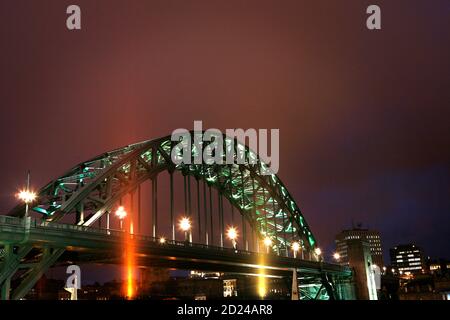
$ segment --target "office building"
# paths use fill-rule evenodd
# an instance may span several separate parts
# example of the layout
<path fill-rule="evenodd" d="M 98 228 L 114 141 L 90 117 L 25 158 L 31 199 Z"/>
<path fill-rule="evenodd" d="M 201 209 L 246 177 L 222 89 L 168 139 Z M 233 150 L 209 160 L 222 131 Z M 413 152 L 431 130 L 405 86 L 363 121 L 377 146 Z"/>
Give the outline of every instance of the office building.
<path fill-rule="evenodd" d="M 358 227 L 347 230 L 344 230 L 336 236 L 336 251 L 339 255 L 339 260 L 338 262 L 342 265 L 349 265 L 348 250 L 348 242 L 352 240 L 360 240 L 368 243 L 370 253 L 372 258 L 372 262 L 381 268 L 384 266 L 382 250 L 380 233 L 378 231 L 360 228 L 361 227 Z"/>
<path fill-rule="evenodd" d="M 390 249 L 391 264 L 394 269 L 401 274 L 409 274 L 422 273 L 424 270 L 424 262 L 423 255 L 421 249 L 417 246 L 413 244 L 407 244 L 405 245 L 399 245 L 395 247 Z"/>

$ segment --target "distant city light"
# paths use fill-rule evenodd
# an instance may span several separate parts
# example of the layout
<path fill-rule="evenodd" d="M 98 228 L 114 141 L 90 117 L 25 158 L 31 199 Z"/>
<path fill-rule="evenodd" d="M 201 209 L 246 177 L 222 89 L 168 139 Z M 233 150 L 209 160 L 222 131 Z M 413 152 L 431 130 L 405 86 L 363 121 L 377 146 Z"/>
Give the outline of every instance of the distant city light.
<path fill-rule="evenodd" d="M 339 261 L 341 257 L 339 253 L 337 252 L 333 254 L 333 258 L 337 261 Z"/>
<path fill-rule="evenodd" d="M 320 248 L 315 248 L 314 253 L 315 251 L 316 256 L 317 254 L 318 256 L 322 254 L 322 252 Z"/>
<path fill-rule="evenodd" d="M 165 237 L 160 237 L 159 242 L 161 243 L 159 244 L 163 244 L 167 242 L 166 241 Z"/>
<path fill-rule="evenodd" d="M 295 253 L 296 252 L 300 249 L 300 244 L 298 242 L 294 242 L 293 244 L 292 242 L 292 249 Z"/>

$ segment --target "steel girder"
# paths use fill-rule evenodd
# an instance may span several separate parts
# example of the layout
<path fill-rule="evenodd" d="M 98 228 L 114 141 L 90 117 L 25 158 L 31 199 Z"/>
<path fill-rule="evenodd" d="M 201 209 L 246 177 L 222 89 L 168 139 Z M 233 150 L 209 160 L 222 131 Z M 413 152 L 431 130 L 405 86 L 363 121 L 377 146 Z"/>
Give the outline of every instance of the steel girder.
<path fill-rule="evenodd" d="M 191 175 L 198 179 L 204 180 L 211 186 L 219 190 L 245 218 L 260 237 L 271 236 L 276 250 L 284 249 L 287 251 L 293 241 L 300 241 L 310 259 L 313 255 L 316 241 L 298 206 L 276 174 L 264 175 L 260 173 L 264 170 L 268 167 L 255 153 L 235 139 L 223 136 L 225 149 L 227 145 L 234 145 L 233 158 L 237 159 L 239 153 L 245 152 L 245 162 L 241 164 L 181 164 L 177 165 L 172 162 L 171 155 L 175 142 L 171 141 L 171 136 L 142 142 L 111 151 L 79 164 L 61 176 L 52 181 L 39 191 L 37 203 L 33 206 L 33 210 L 42 214 L 44 219 L 55 221 L 69 214 L 76 214 L 78 218 L 76 223 L 87 226 L 91 225 L 118 202 L 125 195 L 133 191 L 142 183 L 157 176 L 162 171 L 180 171 L 185 175 Z M 10 215 L 23 216 L 24 206 L 19 206 L 11 211 Z M 192 158 L 207 146 L 203 141 L 201 150 L 192 149 Z M 192 139 L 195 133 L 191 132 Z"/>
<path fill-rule="evenodd" d="M 63 248 L 44 248 L 39 262 L 35 264 L 32 264 L 25 276 L 20 283 L 18 287 L 13 290 L 10 297 L 14 300 L 19 300 L 23 298 L 27 294 L 29 290 L 33 288 L 36 283 L 42 276 L 49 267 L 53 265 L 64 252 L 66 250 Z"/>

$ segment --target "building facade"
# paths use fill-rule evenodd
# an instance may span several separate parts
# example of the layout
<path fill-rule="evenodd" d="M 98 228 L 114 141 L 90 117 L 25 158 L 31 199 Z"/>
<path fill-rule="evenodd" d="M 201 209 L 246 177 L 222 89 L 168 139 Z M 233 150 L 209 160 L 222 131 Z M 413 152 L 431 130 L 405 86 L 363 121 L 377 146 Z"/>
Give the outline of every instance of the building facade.
<path fill-rule="evenodd" d="M 378 300 L 377 288 L 370 247 L 368 242 L 360 239 L 352 239 L 347 241 L 348 249 L 347 254 L 349 266 L 353 271 L 354 281 L 356 292 L 356 296 L 358 300 Z"/>
<path fill-rule="evenodd" d="M 368 243 L 373 264 L 375 264 L 379 267 L 382 268 L 384 265 L 380 234 L 378 231 L 360 228 L 352 228 L 354 229 L 344 230 L 336 236 L 336 251 L 339 255 L 339 260 L 338 262 L 342 265 L 349 265 L 348 249 L 349 251 L 349 241 L 356 240 L 360 240 Z"/>
<path fill-rule="evenodd" d="M 408 244 L 404 245 L 399 245 L 395 247 L 390 249 L 390 254 L 391 264 L 394 269 L 398 272 L 402 274 L 411 274 L 422 273 L 424 270 L 424 259 L 422 251 L 419 247 L 413 244 Z"/>

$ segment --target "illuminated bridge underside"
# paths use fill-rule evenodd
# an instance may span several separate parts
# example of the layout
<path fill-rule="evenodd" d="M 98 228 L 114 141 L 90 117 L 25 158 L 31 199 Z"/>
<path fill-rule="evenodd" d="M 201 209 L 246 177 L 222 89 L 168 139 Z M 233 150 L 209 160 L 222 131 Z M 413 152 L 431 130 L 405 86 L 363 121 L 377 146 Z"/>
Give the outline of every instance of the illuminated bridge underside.
<path fill-rule="evenodd" d="M 347 268 L 338 265 L 297 259 L 270 254 L 270 255 L 214 246 L 169 240 L 162 244 L 159 239 L 147 236 L 133 235 L 136 247 L 137 265 L 144 267 L 148 266 L 205 271 L 226 272 L 257 276 L 264 268 L 264 275 L 270 277 L 280 277 L 289 278 L 292 274 L 292 268 L 297 268 L 300 285 L 301 297 L 305 299 L 329 298 L 331 293 L 335 299 L 346 298 L 342 291 L 351 279 L 351 271 Z M 23 219 L 0 216 L 0 244 L 6 247 L 10 244 L 20 243 L 33 250 L 42 249 L 53 248 L 47 252 L 48 257 L 41 262 L 36 262 L 33 254 L 28 254 L 31 258 L 28 264 L 49 262 L 56 263 L 54 256 L 59 256 L 64 248 L 65 252 L 57 264 L 67 264 L 73 261 L 80 263 L 121 264 L 123 257 L 123 252 L 120 248 L 124 242 L 124 237 L 132 236 L 122 231 L 90 228 L 28 219 L 27 224 Z M 21 299 L 34 284 L 25 282 L 13 292 L 12 299 Z M 8 273 L 3 271 L 0 275 L 0 282 L 4 281 Z M 13 260 L 9 263 L 18 262 Z"/>
<path fill-rule="evenodd" d="M 106 212 L 111 211 L 114 205 L 123 197 L 136 189 L 140 184 L 149 179 L 156 179 L 159 172 L 168 171 L 171 175 L 176 170 L 204 181 L 210 186 L 217 189 L 244 217 L 260 238 L 267 236 L 272 238 L 275 251 L 288 250 L 293 240 L 302 243 L 305 253 L 312 253 L 316 242 L 299 208 L 277 175 L 262 175 L 261 170 L 267 170 L 267 166 L 250 149 L 236 141 L 224 136 L 224 149 L 234 143 L 234 160 L 241 151 L 246 153 L 245 163 L 229 165 L 194 165 L 175 165 L 171 159 L 171 151 L 175 144 L 169 136 L 139 143 L 106 153 L 78 165 L 62 176 L 51 182 L 38 193 L 39 204 L 32 209 L 41 213 L 49 220 L 55 221 L 66 215 L 83 213 L 87 218 L 76 223 L 90 226 Z M 19 216 L 23 215 L 24 207 L 17 207 L 11 215 Z M 200 151 L 193 148 L 193 157 Z M 253 164 L 249 164 L 249 159 L 254 159 Z M 207 147 L 204 142 L 202 148 Z"/>

